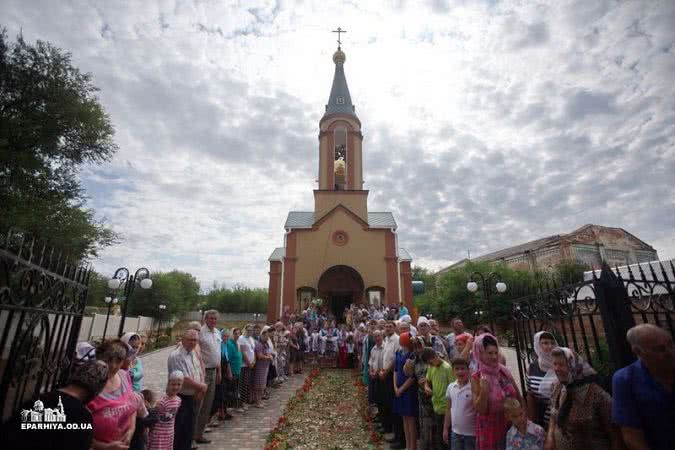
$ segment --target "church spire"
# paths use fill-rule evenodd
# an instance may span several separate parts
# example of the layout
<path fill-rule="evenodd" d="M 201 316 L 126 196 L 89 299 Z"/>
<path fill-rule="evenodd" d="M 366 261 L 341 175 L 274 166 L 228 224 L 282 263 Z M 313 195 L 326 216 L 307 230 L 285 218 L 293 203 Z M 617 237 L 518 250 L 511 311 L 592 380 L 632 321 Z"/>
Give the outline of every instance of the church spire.
<path fill-rule="evenodd" d="M 346 56 L 339 45 L 337 50 L 332 57 L 335 64 L 335 70 L 334 77 L 328 102 L 326 106 L 324 117 L 334 114 L 345 114 L 358 119 L 355 113 L 355 108 L 352 103 L 345 75 L 344 70 L 344 65 Z"/>

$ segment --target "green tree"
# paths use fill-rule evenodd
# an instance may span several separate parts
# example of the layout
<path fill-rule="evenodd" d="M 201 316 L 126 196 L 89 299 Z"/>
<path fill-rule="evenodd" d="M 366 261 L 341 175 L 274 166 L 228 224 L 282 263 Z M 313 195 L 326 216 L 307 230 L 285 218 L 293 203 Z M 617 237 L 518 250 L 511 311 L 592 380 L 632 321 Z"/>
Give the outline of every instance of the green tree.
<path fill-rule="evenodd" d="M 206 309 L 216 309 L 222 312 L 247 313 L 263 313 L 267 311 L 268 293 L 267 289 L 257 288 L 251 288 L 241 285 L 236 285 L 231 288 L 223 287 L 213 289 L 203 296 L 203 307 Z"/>
<path fill-rule="evenodd" d="M 586 264 L 575 261 L 564 260 L 555 265 L 555 273 L 557 276 L 557 281 L 563 285 L 571 284 L 583 281 L 583 276 L 584 272 L 590 270 L 590 267 Z"/>
<path fill-rule="evenodd" d="M 107 284 L 109 279 L 98 272 L 91 270 L 87 294 L 87 306 L 106 307 L 104 300 L 108 293 L 108 288 Z"/>
<path fill-rule="evenodd" d="M 424 285 L 424 295 L 433 294 L 436 292 L 436 278 L 432 271 L 423 267 L 419 266 L 412 266 L 412 280 L 417 281 L 422 281 Z"/>
<path fill-rule="evenodd" d="M 63 250 L 73 258 L 95 256 L 100 249 L 116 242 L 118 236 L 96 219 L 92 210 L 84 208 L 86 198 L 78 179 L 78 171 L 84 164 L 99 164 L 109 160 L 117 149 L 113 139 L 113 126 L 96 96 L 97 89 L 91 82 L 92 75 L 82 73 L 72 65 L 70 54 L 42 41 L 30 46 L 19 34 L 15 43 L 8 43 L 6 29 L 0 31 L 0 230 L 15 227 L 38 236 Z"/>
<path fill-rule="evenodd" d="M 431 314 L 438 319 L 447 321 L 456 316 L 461 317 L 469 326 L 490 322 L 492 316 L 496 322 L 510 320 L 513 301 L 533 289 L 537 282 L 537 275 L 529 272 L 512 269 L 504 265 L 484 262 L 469 262 L 462 266 L 444 273 L 436 278 L 435 291 L 416 298 L 416 305 L 421 314 Z M 507 283 L 507 291 L 503 293 L 497 293 L 495 288 L 491 285 L 490 302 L 488 306 L 479 278 L 475 278 L 479 285 L 479 290 L 474 293 L 468 291 L 467 283 L 474 272 L 479 272 L 486 276 L 493 272 L 497 274 L 493 282 L 501 281 Z"/>
<path fill-rule="evenodd" d="M 186 272 L 174 270 L 170 272 L 157 272 L 152 274 L 153 283 L 151 289 L 143 289 L 138 286 L 136 287 L 128 307 L 128 315 L 140 315 L 152 317 L 158 317 L 160 304 L 166 305 L 166 310 L 163 314 L 167 316 L 178 316 L 184 312 L 198 309 L 200 303 L 199 284 L 194 276 Z"/>

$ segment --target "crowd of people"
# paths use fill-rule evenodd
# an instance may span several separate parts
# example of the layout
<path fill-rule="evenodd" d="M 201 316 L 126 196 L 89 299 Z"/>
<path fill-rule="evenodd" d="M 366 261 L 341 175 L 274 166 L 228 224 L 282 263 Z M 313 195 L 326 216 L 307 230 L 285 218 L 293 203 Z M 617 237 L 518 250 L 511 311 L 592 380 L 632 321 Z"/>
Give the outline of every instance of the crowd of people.
<path fill-rule="evenodd" d="M 451 320 L 452 332 L 446 336 L 440 333 L 436 322 L 421 316 L 413 327 L 409 315 L 388 316 L 387 310 L 375 316 L 371 308 L 365 321 L 356 321 L 356 329 L 365 334 L 361 345 L 357 344 L 358 365 L 363 369 L 363 382 L 368 385 L 368 397 L 376 414 L 377 429 L 383 433 L 391 448 L 422 449 L 538 450 L 597 449 L 665 450 L 675 448 L 675 349 L 671 333 L 649 323 L 630 328 L 626 338 L 637 358 L 636 362 L 616 372 L 613 378 L 612 396 L 600 386 L 599 374 L 571 348 L 560 346 L 551 332 L 541 331 L 535 334 L 533 345 L 536 355 L 526 374 L 526 392 L 522 394 L 507 366 L 497 338 L 486 325 L 478 326 L 473 333 L 468 332 L 459 318 Z"/>
<path fill-rule="evenodd" d="M 119 339 L 107 340 L 96 348 L 85 342 L 77 344 L 76 362 L 64 387 L 40 396 L 45 405 L 56 405 L 56 398 L 66 406 L 69 417 L 86 426 L 55 435 L 47 431 L 27 440 L 20 432 L 18 414 L 5 424 L 11 448 L 56 448 L 110 450 L 189 450 L 210 442 L 206 434 L 237 414 L 246 414 L 249 408 L 266 408 L 272 390 L 294 376 L 302 376 L 304 365 L 328 361 L 330 366 L 360 370 L 377 430 L 382 433 L 390 448 L 470 450 L 534 450 L 599 449 L 662 450 L 675 448 L 675 348 L 671 334 L 661 328 L 643 323 L 629 330 L 626 338 L 638 361 L 614 373 L 613 398 L 599 385 L 596 371 L 573 350 L 559 345 L 553 333 L 543 330 L 534 335 L 533 348 L 537 356 L 526 371 L 526 392 L 522 393 L 507 366 L 497 338 L 487 325 L 468 331 L 459 317 L 451 321 L 452 332 L 444 336 L 435 320 L 420 315 L 414 323 L 406 307 L 371 307 L 354 304 L 346 308 L 338 325 L 333 314 L 315 304 L 296 314 L 285 309 L 279 321 L 270 325 L 249 324 L 240 329 L 217 329 L 218 311 L 206 311 L 202 322 L 191 322 L 168 358 L 166 388 L 162 394 L 144 388 L 144 368 L 138 355 L 144 342 L 140 335 L 128 332 Z"/>

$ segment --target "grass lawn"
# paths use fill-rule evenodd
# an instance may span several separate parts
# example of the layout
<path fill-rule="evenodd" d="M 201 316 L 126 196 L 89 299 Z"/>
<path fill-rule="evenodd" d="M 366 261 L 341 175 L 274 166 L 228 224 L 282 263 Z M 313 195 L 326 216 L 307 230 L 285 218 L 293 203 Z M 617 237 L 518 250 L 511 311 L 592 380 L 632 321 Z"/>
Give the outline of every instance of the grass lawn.
<path fill-rule="evenodd" d="M 313 369 L 304 384 L 289 401 L 283 415 L 279 419 L 277 427 L 270 433 L 265 450 L 290 449 L 321 449 L 325 450 L 338 449 L 381 449 L 381 436 L 373 431 L 373 425 L 369 417 L 365 391 L 357 372 L 351 370 Z"/>

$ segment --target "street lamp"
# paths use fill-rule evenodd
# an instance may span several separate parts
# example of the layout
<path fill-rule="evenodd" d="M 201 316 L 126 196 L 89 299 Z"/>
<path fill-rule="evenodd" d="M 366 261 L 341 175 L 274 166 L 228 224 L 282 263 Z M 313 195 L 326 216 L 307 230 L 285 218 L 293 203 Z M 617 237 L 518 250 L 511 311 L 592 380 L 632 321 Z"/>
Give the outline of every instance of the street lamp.
<path fill-rule="evenodd" d="M 475 293 L 480 289 L 482 295 L 484 299 L 486 307 L 489 311 L 490 317 L 491 328 L 493 332 L 496 332 L 494 318 L 494 313 L 491 309 L 490 301 L 493 289 L 497 291 L 497 293 L 504 293 L 507 289 L 507 284 L 498 280 L 499 274 L 495 272 L 491 272 L 486 276 L 477 271 L 470 275 L 469 280 L 466 285 L 468 292 Z"/>
<path fill-rule="evenodd" d="M 104 299 L 105 304 L 106 302 L 107 308 L 106 320 L 105 322 L 103 336 L 103 340 L 105 340 L 107 332 L 107 330 L 109 319 L 113 305 L 117 304 L 118 302 L 118 298 L 116 297 L 113 298 L 107 295 Z"/>
<path fill-rule="evenodd" d="M 166 305 L 162 304 L 159 304 L 158 307 L 160 311 L 159 312 L 158 322 L 157 329 L 157 336 L 159 336 L 159 332 L 163 315 L 164 310 L 166 310 Z"/>
<path fill-rule="evenodd" d="M 122 267 L 117 269 L 112 278 L 108 282 L 108 286 L 112 291 L 123 290 L 123 295 L 124 305 L 122 309 L 122 317 L 120 323 L 118 334 L 119 338 L 123 335 L 124 325 L 126 317 L 128 305 L 137 283 L 144 289 L 149 289 L 152 285 L 152 281 L 150 278 L 150 271 L 146 268 L 139 268 L 132 276 L 127 268 Z"/>

